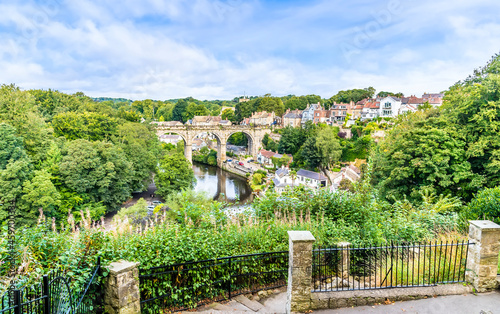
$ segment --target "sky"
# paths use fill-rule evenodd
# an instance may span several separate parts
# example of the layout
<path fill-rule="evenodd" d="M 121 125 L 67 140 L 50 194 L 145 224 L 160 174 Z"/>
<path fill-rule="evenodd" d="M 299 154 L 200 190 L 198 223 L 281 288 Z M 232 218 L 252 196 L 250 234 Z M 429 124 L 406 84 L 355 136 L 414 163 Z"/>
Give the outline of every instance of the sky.
<path fill-rule="evenodd" d="M 15 84 L 23 89 L 53 89 L 68 93 L 83 92 L 90 97 L 121 97 L 135 100 L 148 98 L 158 100 L 189 97 L 200 99 L 230 99 L 243 95 L 263 95 L 269 93 L 275 96 L 317 94 L 327 99 L 342 90 L 372 86 L 378 91 L 402 92 L 406 95 L 420 95 L 426 92 L 440 92 L 466 77 L 500 51 L 500 1 L 496 0 L 289 0 L 103 0 L 99 1 L 79 0 L 0 0 L 0 84 Z"/>

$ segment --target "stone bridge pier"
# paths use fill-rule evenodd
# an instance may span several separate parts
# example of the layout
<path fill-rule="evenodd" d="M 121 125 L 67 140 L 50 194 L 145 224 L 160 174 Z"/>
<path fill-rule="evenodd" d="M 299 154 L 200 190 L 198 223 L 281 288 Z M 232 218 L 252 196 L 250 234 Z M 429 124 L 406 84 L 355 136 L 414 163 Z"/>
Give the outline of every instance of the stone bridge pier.
<path fill-rule="evenodd" d="M 199 135 L 203 133 L 212 134 L 217 140 L 217 163 L 220 168 L 222 164 L 226 159 L 227 141 L 232 134 L 240 132 L 244 133 L 248 139 L 248 147 L 249 153 L 256 160 L 258 153 L 262 146 L 262 140 L 265 134 L 270 134 L 272 130 L 269 126 L 247 126 L 233 125 L 229 126 L 217 125 L 207 125 L 201 126 L 183 125 L 171 126 L 163 122 L 155 122 L 157 137 L 166 134 L 176 134 L 182 137 L 184 141 L 184 154 L 187 160 L 192 161 L 192 144 L 194 139 Z"/>

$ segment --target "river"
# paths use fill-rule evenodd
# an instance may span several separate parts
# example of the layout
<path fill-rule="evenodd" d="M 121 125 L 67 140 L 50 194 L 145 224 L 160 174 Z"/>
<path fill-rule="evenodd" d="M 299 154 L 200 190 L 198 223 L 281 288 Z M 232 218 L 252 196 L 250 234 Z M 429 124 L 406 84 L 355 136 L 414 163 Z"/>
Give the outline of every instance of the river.
<path fill-rule="evenodd" d="M 214 166 L 197 163 L 193 163 L 193 168 L 194 174 L 197 180 L 194 190 L 198 192 L 204 192 L 215 200 L 243 204 L 250 204 L 253 200 L 253 196 L 252 191 L 245 178 L 238 176 Z"/>

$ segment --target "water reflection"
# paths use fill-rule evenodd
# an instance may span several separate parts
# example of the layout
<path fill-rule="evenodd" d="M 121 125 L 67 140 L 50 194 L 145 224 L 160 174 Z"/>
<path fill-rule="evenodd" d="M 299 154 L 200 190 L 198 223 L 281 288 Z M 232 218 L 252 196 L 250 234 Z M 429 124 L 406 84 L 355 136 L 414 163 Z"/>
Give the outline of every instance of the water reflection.
<path fill-rule="evenodd" d="M 246 180 L 241 177 L 225 171 L 217 167 L 197 163 L 193 163 L 193 169 L 197 182 L 195 187 L 195 191 L 200 192 L 202 191 L 207 193 L 207 195 L 212 196 L 214 200 L 229 202 L 233 203 L 239 200 L 238 203 L 243 204 L 251 203 L 253 199 L 252 191 Z"/>

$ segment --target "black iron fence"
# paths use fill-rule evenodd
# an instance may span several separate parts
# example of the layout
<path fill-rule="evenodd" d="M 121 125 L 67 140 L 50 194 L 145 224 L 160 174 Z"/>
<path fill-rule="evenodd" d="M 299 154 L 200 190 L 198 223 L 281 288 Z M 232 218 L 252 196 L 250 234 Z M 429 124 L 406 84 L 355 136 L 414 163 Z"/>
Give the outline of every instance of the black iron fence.
<path fill-rule="evenodd" d="M 102 313 L 102 290 L 98 282 L 98 275 L 101 270 L 100 259 L 98 258 L 97 263 L 87 281 L 79 288 L 71 286 L 71 278 L 65 276 L 58 272 L 54 272 L 48 275 L 43 276 L 41 283 L 19 289 L 9 288 L 0 298 L 0 314 L 83 314 Z"/>
<path fill-rule="evenodd" d="M 230 299 L 238 295 L 281 287 L 287 285 L 288 265 L 288 251 L 281 251 L 228 257 L 170 265 L 161 266 L 148 269 L 140 269 L 139 274 L 141 298 L 141 309 L 142 313 L 174 312 L 196 307 L 207 303 Z"/>
<path fill-rule="evenodd" d="M 475 243 L 457 242 L 414 244 L 396 244 L 392 243 L 388 246 L 341 247 L 327 248 L 317 248 L 313 250 L 313 292 L 330 291 L 376 289 L 403 287 L 431 286 L 439 284 L 464 282 L 468 251 L 468 247 Z"/>

